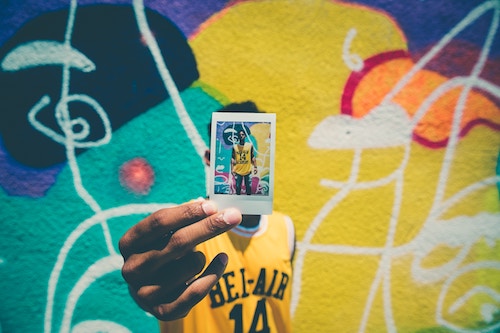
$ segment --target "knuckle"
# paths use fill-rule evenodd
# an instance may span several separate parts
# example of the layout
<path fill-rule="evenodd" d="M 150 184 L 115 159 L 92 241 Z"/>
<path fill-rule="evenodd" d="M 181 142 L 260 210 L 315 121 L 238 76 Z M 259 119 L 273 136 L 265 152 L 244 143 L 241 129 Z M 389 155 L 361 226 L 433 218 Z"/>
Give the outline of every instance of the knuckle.
<path fill-rule="evenodd" d="M 122 267 L 121 271 L 123 279 L 127 282 L 132 282 L 135 278 L 139 269 L 138 270 L 138 265 L 132 260 L 127 260 Z"/>
<path fill-rule="evenodd" d="M 123 257 L 125 257 L 128 251 L 128 243 L 127 234 L 126 234 L 119 240 L 118 247 L 120 252 Z"/>
<path fill-rule="evenodd" d="M 147 288 L 143 287 L 138 289 L 136 295 L 136 296 L 139 301 L 143 303 L 147 303 L 152 297 L 152 292 Z"/>
<path fill-rule="evenodd" d="M 206 225 L 207 228 L 210 233 L 215 233 L 222 229 L 221 227 L 222 227 L 219 222 L 218 219 L 211 218 Z"/>
<path fill-rule="evenodd" d="M 228 224 L 225 223 L 220 216 L 216 216 L 218 217 L 210 217 L 205 225 L 206 231 L 211 234 L 214 235 L 218 234 L 228 229 Z"/>
<path fill-rule="evenodd" d="M 182 213 L 184 218 L 188 220 L 191 220 L 199 216 L 199 210 L 197 205 L 191 204 L 187 204 L 182 206 L 183 207 L 183 211 Z"/>
<path fill-rule="evenodd" d="M 165 214 L 165 210 L 159 210 L 154 212 L 150 215 L 149 228 L 151 232 L 154 232 L 160 230 L 162 226 L 162 221 L 166 213 Z"/>
<path fill-rule="evenodd" d="M 187 305 L 181 304 L 176 305 L 172 307 L 171 304 L 162 304 L 157 306 L 152 309 L 152 314 L 158 319 L 164 321 L 168 321 L 175 320 L 183 318 L 188 315 L 190 309 Z"/>
<path fill-rule="evenodd" d="M 168 243 L 167 248 L 168 252 L 171 252 L 177 254 L 181 254 L 186 252 L 189 247 L 184 240 L 182 236 L 181 238 L 177 233 L 173 233 Z"/>

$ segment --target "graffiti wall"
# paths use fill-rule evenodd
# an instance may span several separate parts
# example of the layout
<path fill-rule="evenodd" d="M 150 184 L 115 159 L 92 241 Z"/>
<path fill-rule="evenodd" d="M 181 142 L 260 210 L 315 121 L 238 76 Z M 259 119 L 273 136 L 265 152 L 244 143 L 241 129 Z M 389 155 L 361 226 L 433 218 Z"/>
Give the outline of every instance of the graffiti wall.
<path fill-rule="evenodd" d="M 231 102 L 253 101 L 263 110 L 277 114 L 275 189 L 275 208 L 290 215 L 296 224 L 297 239 L 291 307 L 294 332 L 493 332 L 500 329 L 500 40 L 498 34 L 500 7 L 499 1 L 354 0 L 350 1 L 293 0 L 227 1 L 93 0 L 2 1 L 0 12 L 0 297 L 0 332 L 157 332 L 157 321 L 134 304 L 120 275 L 122 260 L 117 247 L 119 236 L 148 213 L 205 195 L 206 171 L 202 157 L 208 145 L 207 125 L 212 112 Z"/>

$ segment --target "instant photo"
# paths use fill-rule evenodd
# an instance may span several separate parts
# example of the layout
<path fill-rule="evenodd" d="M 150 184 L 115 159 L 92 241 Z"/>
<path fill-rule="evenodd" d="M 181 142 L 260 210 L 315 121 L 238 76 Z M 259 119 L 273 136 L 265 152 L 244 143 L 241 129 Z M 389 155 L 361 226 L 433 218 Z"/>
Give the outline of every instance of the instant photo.
<path fill-rule="evenodd" d="M 217 112 L 212 114 L 209 197 L 222 209 L 230 207 L 237 207 L 243 214 L 262 215 L 272 214 L 274 189 L 275 132 L 276 124 L 276 115 L 267 113 Z"/>

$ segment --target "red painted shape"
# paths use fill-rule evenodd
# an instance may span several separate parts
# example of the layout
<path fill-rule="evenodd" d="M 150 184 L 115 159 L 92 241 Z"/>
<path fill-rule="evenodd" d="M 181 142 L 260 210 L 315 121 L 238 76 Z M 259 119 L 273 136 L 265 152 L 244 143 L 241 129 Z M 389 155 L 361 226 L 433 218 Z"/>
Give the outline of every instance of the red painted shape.
<path fill-rule="evenodd" d="M 136 194 L 143 195 L 148 194 L 151 188 L 154 183 L 155 177 L 154 171 L 150 164 L 144 158 L 138 157 L 125 162 L 120 168 L 119 173 L 120 182 L 123 187 Z"/>
<path fill-rule="evenodd" d="M 378 65 L 387 61 L 399 58 L 409 58 L 410 56 L 408 52 L 404 50 L 395 50 L 397 51 L 392 51 L 378 54 L 368 59 L 364 60 L 364 65 L 362 70 L 358 72 L 353 71 L 349 77 L 344 88 L 341 101 L 341 114 L 352 115 L 353 113 L 352 100 L 355 90 L 360 82 L 368 72 Z"/>

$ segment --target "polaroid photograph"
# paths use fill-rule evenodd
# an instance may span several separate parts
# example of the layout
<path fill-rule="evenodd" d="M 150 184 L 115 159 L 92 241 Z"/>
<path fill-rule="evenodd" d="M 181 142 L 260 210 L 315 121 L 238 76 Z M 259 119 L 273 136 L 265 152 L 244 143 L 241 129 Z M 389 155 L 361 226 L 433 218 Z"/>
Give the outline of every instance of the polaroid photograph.
<path fill-rule="evenodd" d="M 231 207 L 237 207 L 243 214 L 252 215 L 264 215 L 272 213 L 273 206 L 276 114 L 264 113 L 222 112 L 214 112 L 212 116 L 211 131 L 209 193 L 209 197 L 216 202 L 220 209 Z"/>

